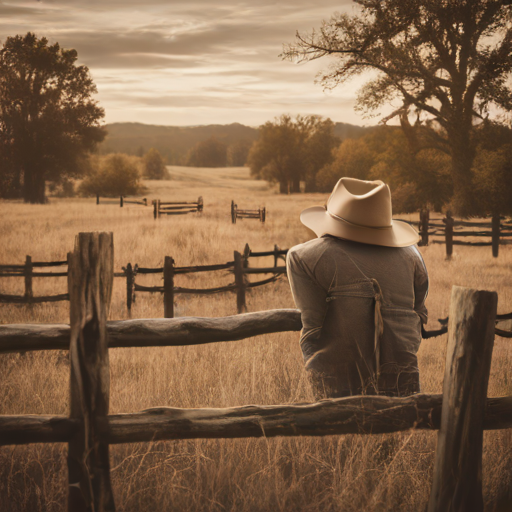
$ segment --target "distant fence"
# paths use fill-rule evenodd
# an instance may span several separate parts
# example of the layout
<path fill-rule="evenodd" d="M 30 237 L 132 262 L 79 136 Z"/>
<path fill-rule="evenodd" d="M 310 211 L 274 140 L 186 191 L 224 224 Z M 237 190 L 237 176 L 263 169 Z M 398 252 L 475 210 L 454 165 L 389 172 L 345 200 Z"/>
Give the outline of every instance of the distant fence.
<path fill-rule="evenodd" d="M 267 212 L 265 207 L 257 209 L 249 210 L 240 210 L 232 199 L 231 206 L 231 213 L 232 223 L 235 224 L 237 219 L 259 219 L 261 223 L 265 223 L 266 217 Z"/>
<path fill-rule="evenodd" d="M 491 246 L 493 256 L 498 258 L 499 250 L 499 245 L 503 245 L 512 244 L 512 220 L 505 220 L 503 217 L 496 215 L 492 217 L 491 221 L 470 221 L 456 220 L 452 217 L 451 212 L 447 212 L 446 216 L 440 221 L 430 221 L 430 214 L 429 210 L 425 209 L 420 211 L 420 219 L 418 225 L 419 233 L 421 237 L 421 241 L 419 245 L 428 245 L 429 243 L 440 244 L 445 244 L 446 248 L 446 254 L 448 258 L 452 256 L 454 245 L 477 246 Z M 457 237 L 486 237 L 492 240 L 473 242 L 462 240 L 456 240 Z M 443 236 L 444 240 L 436 239 L 430 240 L 430 237 L 438 237 Z M 477 228 L 471 230 L 466 228 Z"/>
<path fill-rule="evenodd" d="M 123 196 L 121 194 L 119 201 L 120 207 L 123 207 L 125 203 L 126 204 L 134 204 L 138 205 L 147 206 L 147 198 L 137 199 L 127 199 Z M 99 205 L 100 203 L 100 195 L 96 195 L 96 204 Z"/>
<path fill-rule="evenodd" d="M 408 430 L 439 429 L 428 512 L 445 512 L 449 510 L 483 511 L 482 470 L 483 430 L 512 428 L 512 397 L 486 398 L 494 342 L 497 293 L 453 287 L 450 308 L 450 321 L 444 382 L 442 395 L 419 394 L 400 398 L 381 396 L 356 396 L 311 403 L 200 409 L 155 408 L 136 413 L 109 415 L 109 348 L 115 347 L 192 345 L 242 339 L 268 333 L 301 330 L 300 312 L 293 310 L 277 310 L 220 318 L 151 319 L 106 322 L 113 281 L 113 238 L 111 233 L 79 233 L 74 253 L 68 255 L 69 267 L 70 325 L 0 325 L 0 353 L 33 350 L 70 349 L 70 416 L 31 415 L 0 415 L 0 445 L 68 442 L 68 511 L 95 510 L 115 511 L 110 475 L 109 444 L 160 441 L 161 440 L 290 436 L 316 436 L 354 434 L 380 434 Z"/>
<path fill-rule="evenodd" d="M 173 257 L 165 256 L 163 267 L 150 268 L 142 267 L 129 263 L 119 272 L 114 273 L 114 277 L 126 277 L 126 305 L 130 315 L 136 292 L 164 293 L 164 318 L 174 318 L 174 307 L 175 295 L 182 294 L 208 295 L 226 292 L 232 292 L 237 294 L 237 311 L 240 313 L 247 310 L 246 301 L 246 290 L 276 281 L 287 269 L 283 266 L 278 266 L 278 261 L 285 258 L 288 250 L 281 250 L 276 244 L 273 251 L 257 252 L 252 252 L 247 243 L 242 254 L 234 250 L 234 261 L 215 265 L 176 267 Z M 25 293 L 21 296 L 0 294 L 0 303 L 28 304 L 46 302 L 53 302 L 69 300 L 68 294 L 34 297 L 32 290 L 32 277 L 64 277 L 69 276 L 67 270 L 63 272 L 34 272 L 33 267 L 51 267 L 67 265 L 67 261 L 63 261 L 43 263 L 33 263 L 31 256 L 27 256 L 25 265 L 0 265 L 0 277 L 25 277 Z M 176 287 L 174 281 L 176 275 L 211 271 L 228 270 L 234 273 L 234 283 L 221 287 L 196 289 Z M 135 282 L 136 276 L 144 274 L 163 274 L 163 286 L 155 286 L 151 287 L 139 285 Z M 259 257 L 274 256 L 274 266 L 265 268 L 249 268 L 249 258 Z M 248 274 L 271 274 L 275 275 L 262 281 L 248 282 Z"/>
<path fill-rule="evenodd" d="M 163 215 L 179 215 L 196 212 L 201 213 L 204 208 L 203 199 L 201 195 L 196 202 L 164 202 L 159 199 L 153 200 L 152 202 L 154 210 L 154 218 L 156 219 Z"/>

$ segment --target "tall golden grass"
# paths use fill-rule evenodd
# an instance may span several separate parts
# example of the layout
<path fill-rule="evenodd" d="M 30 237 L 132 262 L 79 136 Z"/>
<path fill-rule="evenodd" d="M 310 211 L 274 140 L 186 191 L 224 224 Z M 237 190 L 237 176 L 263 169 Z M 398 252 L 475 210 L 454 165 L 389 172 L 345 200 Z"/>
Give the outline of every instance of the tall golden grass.
<path fill-rule="evenodd" d="M 130 444 L 111 447 L 112 481 L 119 511 L 172 510 L 203 511 L 421 511 L 428 502 L 437 434 L 413 431 L 394 435 L 232 440 L 200 440 Z M 178 266 L 228 262 L 247 242 L 253 250 L 270 250 L 275 243 L 285 249 L 312 237 L 297 219 L 300 211 L 308 205 L 325 203 L 325 194 L 281 196 L 263 182 L 251 180 L 246 169 L 187 169 L 170 167 L 171 181 L 147 182 L 149 197 L 165 200 L 194 200 L 202 194 L 205 204 L 204 214 L 153 219 L 151 207 L 111 204 L 96 205 L 93 199 L 52 199 L 49 205 L 29 206 L 15 202 L 0 202 L 0 263 L 22 263 L 27 253 L 36 261 L 62 260 L 73 247 L 75 235 L 81 231 L 113 231 L 116 272 L 129 262 L 145 266 L 162 266 L 165 255 L 173 256 Z M 132 412 L 153 406 L 220 407 L 248 404 L 273 404 L 313 400 L 302 365 L 297 333 L 280 333 L 237 342 L 191 347 L 111 350 L 111 413 Z M 0 449 L 0 511 L 63 511 L 66 499 L 66 445 L 7 446 Z M 445 261 L 444 246 L 432 245 L 421 249 L 430 273 L 431 285 L 428 301 L 430 329 L 437 327 L 436 319 L 447 316 L 452 284 L 499 291 L 499 312 L 512 312 L 512 247 L 501 247 L 499 259 L 493 259 L 490 248 L 455 248 L 452 261 Z M 69 368 L 65 354 L 52 351 L 23 355 L 0 355 L 0 414 L 67 414 Z M 485 432 L 483 477 L 486 511 L 512 511 L 512 431 Z M 423 341 L 418 355 L 423 392 L 441 393 L 445 358 L 446 336 Z M 26 306 L 0 305 L 0 323 L 68 322 L 68 303 Z M 236 314 L 236 297 L 232 293 L 207 297 L 177 295 L 177 316 L 222 316 Z M 489 390 L 490 397 L 511 394 L 512 341 L 496 337 Z M 249 311 L 295 307 L 285 278 L 276 283 L 252 290 L 248 295 Z M 177 286 L 206 287 L 232 283 L 234 277 L 225 271 L 176 277 Z M 163 317 L 162 296 L 137 293 L 132 317 Z M 268 207 L 267 223 L 249 220 L 230 223 L 231 198 L 242 208 Z M 110 315 L 112 319 L 127 318 L 124 279 L 115 279 Z M 65 292 L 66 278 L 34 279 L 34 295 Z M 0 280 L 0 292 L 23 294 L 23 278 Z M 149 285 L 161 283 L 161 276 L 140 276 L 136 282 Z M 252 265 L 269 266 L 273 259 L 251 261 Z"/>

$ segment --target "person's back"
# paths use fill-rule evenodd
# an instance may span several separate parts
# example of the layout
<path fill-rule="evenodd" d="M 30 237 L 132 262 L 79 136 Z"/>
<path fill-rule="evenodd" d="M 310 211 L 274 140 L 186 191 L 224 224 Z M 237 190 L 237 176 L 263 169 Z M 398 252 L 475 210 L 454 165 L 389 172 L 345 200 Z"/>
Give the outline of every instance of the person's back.
<path fill-rule="evenodd" d="M 428 275 L 419 251 L 409 240 L 416 241 L 415 237 L 406 233 L 408 246 L 403 247 L 374 245 L 366 229 L 361 236 L 368 238 L 368 243 L 355 242 L 328 234 L 292 248 L 287 257 L 288 274 L 294 299 L 302 314 L 303 329 L 300 343 L 317 398 L 342 396 L 366 393 L 371 394 L 404 395 L 419 392 L 419 377 L 416 355 L 421 339 L 421 322 L 426 323 L 428 314 L 424 303 L 428 290 Z M 357 234 L 341 232 L 346 236 L 358 237 Z M 399 244 L 388 234 L 392 244 Z M 381 244 L 386 242 L 379 233 Z M 353 232 L 355 224 L 349 223 Z"/>

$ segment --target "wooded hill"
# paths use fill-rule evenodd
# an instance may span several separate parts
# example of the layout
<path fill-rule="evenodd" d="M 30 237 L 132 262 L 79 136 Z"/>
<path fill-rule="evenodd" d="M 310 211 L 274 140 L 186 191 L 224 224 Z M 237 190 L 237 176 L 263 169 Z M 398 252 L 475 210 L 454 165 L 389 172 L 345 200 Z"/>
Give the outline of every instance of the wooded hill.
<path fill-rule="evenodd" d="M 209 125 L 178 127 L 174 126 L 149 125 L 140 123 L 113 123 L 106 125 L 107 135 L 104 141 L 99 147 L 99 152 L 103 154 L 119 152 L 141 156 L 153 147 L 159 151 L 166 159 L 169 165 L 185 165 L 188 151 L 199 142 L 206 140 L 213 137 L 229 146 L 240 141 L 255 141 L 258 137 L 258 129 L 237 123 L 226 125 Z M 334 133 L 342 139 L 351 138 L 357 138 L 364 134 L 369 128 L 362 127 L 345 123 L 336 123 Z"/>

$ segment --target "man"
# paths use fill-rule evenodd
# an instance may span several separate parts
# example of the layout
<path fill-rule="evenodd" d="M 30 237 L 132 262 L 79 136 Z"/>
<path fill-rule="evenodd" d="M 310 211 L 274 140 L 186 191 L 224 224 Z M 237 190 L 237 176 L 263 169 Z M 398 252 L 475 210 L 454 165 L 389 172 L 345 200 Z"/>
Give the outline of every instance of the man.
<path fill-rule="evenodd" d="M 403 396 L 420 392 L 419 375 L 416 355 L 421 339 L 421 323 L 427 323 L 427 311 L 425 301 L 428 291 L 428 274 L 422 258 L 415 244 L 419 241 L 418 233 L 407 223 L 393 220 L 389 187 L 381 181 L 365 181 L 349 178 L 341 178 L 335 187 L 325 207 L 311 207 L 301 213 L 301 222 L 317 234 L 317 238 L 289 250 L 287 258 L 288 276 L 296 305 L 301 311 L 303 327 L 300 343 L 316 399 L 364 394 L 383 394 L 391 396 Z"/>

